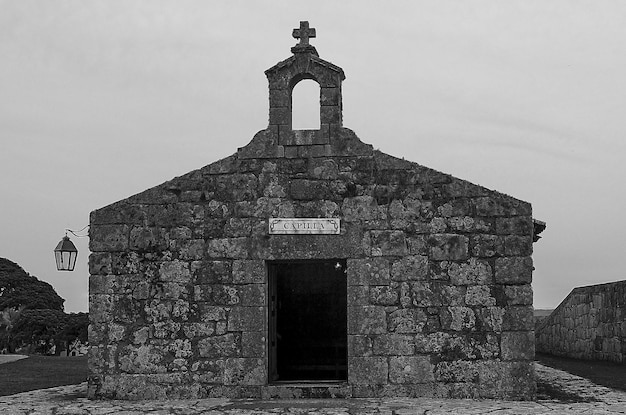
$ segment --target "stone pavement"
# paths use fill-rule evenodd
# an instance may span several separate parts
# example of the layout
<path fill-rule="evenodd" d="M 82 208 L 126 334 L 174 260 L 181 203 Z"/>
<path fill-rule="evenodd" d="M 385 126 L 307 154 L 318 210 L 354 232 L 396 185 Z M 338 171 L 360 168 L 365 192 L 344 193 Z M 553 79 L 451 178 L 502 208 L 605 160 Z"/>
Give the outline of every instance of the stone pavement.
<path fill-rule="evenodd" d="M 537 364 L 537 374 L 540 385 L 548 385 L 552 395 L 561 396 L 559 400 L 550 398 L 543 392 L 544 386 L 540 387 L 539 399 L 535 402 L 519 402 L 488 400 L 446 400 L 421 398 L 417 399 L 401 398 L 372 399 L 310 400 L 276 400 L 272 401 L 213 399 L 178 401 L 91 401 L 86 398 L 86 383 L 27 392 L 0 398 L 0 415 L 37 415 L 41 414 L 64 415 L 147 414 L 162 415 L 171 414 L 252 415 L 275 414 L 308 414 L 331 415 L 348 414 L 381 415 L 489 414 L 515 415 L 534 414 L 626 414 L 626 393 L 596 385 L 583 378 Z"/>

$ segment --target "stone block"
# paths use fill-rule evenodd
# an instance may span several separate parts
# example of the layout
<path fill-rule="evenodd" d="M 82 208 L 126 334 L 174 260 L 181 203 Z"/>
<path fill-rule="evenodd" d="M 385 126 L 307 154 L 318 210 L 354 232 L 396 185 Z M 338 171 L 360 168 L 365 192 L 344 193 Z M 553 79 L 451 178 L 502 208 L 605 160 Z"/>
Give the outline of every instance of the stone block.
<path fill-rule="evenodd" d="M 226 261 L 217 260 L 213 261 L 192 261 L 190 269 L 194 282 L 201 285 L 207 284 L 226 283 L 233 282 L 232 271 L 232 265 L 231 261 Z"/>
<path fill-rule="evenodd" d="M 447 268 L 447 273 L 452 284 L 459 285 L 487 285 L 493 283 L 493 272 L 491 266 L 488 261 L 471 258 L 468 262 L 462 263 L 450 263 Z"/>
<path fill-rule="evenodd" d="M 292 199 L 297 200 L 309 200 L 332 199 L 332 192 L 328 181 L 320 180 L 298 179 L 293 179 L 290 183 L 289 193 Z"/>
<path fill-rule="evenodd" d="M 284 157 L 288 159 L 294 159 L 298 158 L 298 146 L 284 146 Z"/>
<path fill-rule="evenodd" d="M 157 251 L 168 249 L 168 244 L 165 238 L 164 232 L 161 228 L 153 227 L 139 227 L 135 226 L 130 231 L 129 247 L 131 250 L 148 251 L 152 250 Z"/>
<path fill-rule="evenodd" d="M 224 367 L 223 382 L 224 385 L 246 385 L 250 386 L 255 385 L 265 385 L 267 382 L 267 370 L 263 359 L 255 358 L 228 358 Z"/>
<path fill-rule="evenodd" d="M 505 251 L 505 242 L 504 237 L 496 235 L 475 235 L 471 237 L 470 244 L 471 255 L 480 258 L 488 258 L 492 257 L 503 256 Z"/>
<path fill-rule="evenodd" d="M 375 198 L 371 196 L 355 196 L 353 197 L 348 197 L 344 199 L 341 208 L 343 216 L 343 220 L 347 222 L 357 222 L 367 220 L 386 219 L 386 212 L 385 207 L 378 205 Z"/>
<path fill-rule="evenodd" d="M 479 216 L 491 217 L 504 216 L 530 216 L 532 213 L 531 205 L 529 203 L 503 195 L 498 196 L 478 197 L 479 198 L 472 199 L 475 207 L 476 214 Z"/>
<path fill-rule="evenodd" d="M 197 322 L 191 323 L 187 323 L 183 324 L 182 328 L 186 338 L 193 339 L 203 337 L 212 336 L 215 332 L 215 322 L 211 321 L 207 322 L 203 322 L 199 323 Z M 143 338 L 145 334 L 143 333 L 135 335 L 140 336 L 139 339 Z"/>
<path fill-rule="evenodd" d="M 494 226 L 490 220 L 483 218 L 476 218 L 469 216 L 454 216 L 446 219 L 447 229 L 452 232 L 475 233 L 481 232 L 484 233 L 492 232 L 494 230 Z"/>
<path fill-rule="evenodd" d="M 496 221 L 496 230 L 497 234 L 502 235 L 533 235 L 533 222 L 531 216 L 515 216 L 517 217 L 497 218 Z"/>
<path fill-rule="evenodd" d="M 452 336 L 451 334 L 439 331 L 439 332 L 432 333 L 428 334 L 424 333 L 419 333 L 414 336 L 415 351 L 416 354 L 438 354 L 442 352 L 448 343 Z"/>
<path fill-rule="evenodd" d="M 197 346 L 198 352 L 200 357 L 216 358 L 233 357 L 241 356 L 241 335 L 237 333 L 229 333 L 219 336 L 212 336 L 199 340 Z"/>
<path fill-rule="evenodd" d="M 160 265 L 159 272 L 159 278 L 161 281 L 178 283 L 183 284 L 191 282 L 191 275 L 189 267 L 189 263 L 177 260 L 172 261 L 164 262 Z"/>
<path fill-rule="evenodd" d="M 315 179 L 328 180 L 334 180 L 338 178 L 338 165 L 336 161 L 332 159 L 327 159 L 324 158 L 320 159 L 310 159 L 308 171 L 310 176 Z"/>
<path fill-rule="evenodd" d="M 240 291 L 240 304 L 243 306 L 267 306 L 266 295 L 266 286 L 262 284 L 249 284 L 241 286 Z"/>
<path fill-rule="evenodd" d="M 107 294 L 89 294 L 89 303 L 90 311 L 89 316 L 91 324 L 98 323 L 106 323 L 111 322 L 113 317 L 112 314 L 114 306 L 112 298 L 114 296 Z"/>
<path fill-rule="evenodd" d="M 501 356 L 503 360 L 533 360 L 535 356 L 535 337 L 533 332 L 530 331 L 526 332 L 502 332 L 501 349 Z"/>
<path fill-rule="evenodd" d="M 395 334 L 384 334 L 382 335 L 373 336 L 373 346 L 372 350 L 374 355 L 383 356 L 394 356 L 413 355 L 415 350 L 414 341 L 413 336 L 409 335 Z"/>
<path fill-rule="evenodd" d="M 377 334 L 387 333 L 387 326 L 386 315 L 384 307 L 376 306 L 360 306 L 352 307 L 348 306 L 348 334 L 358 335 Z"/>
<path fill-rule="evenodd" d="M 505 285 L 503 288 L 505 298 L 505 302 L 503 305 L 533 305 L 533 292 L 532 287 L 529 283 L 528 285 Z"/>
<path fill-rule="evenodd" d="M 91 225 L 89 233 L 90 238 L 89 249 L 93 252 L 105 252 L 124 251 L 128 249 L 129 245 L 129 225 Z"/>
<path fill-rule="evenodd" d="M 399 333 L 414 334 L 422 332 L 428 321 L 428 317 L 422 309 L 400 309 L 389 313 L 388 331 L 391 333 Z"/>
<path fill-rule="evenodd" d="M 391 278 L 395 281 L 426 280 L 429 278 L 429 264 L 428 257 L 419 255 L 413 255 L 411 256 L 406 256 L 394 262 L 391 267 Z"/>
<path fill-rule="evenodd" d="M 223 382 L 223 376 L 226 359 L 197 359 L 191 366 L 190 370 L 193 374 L 191 379 L 202 384 L 219 384 Z"/>
<path fill-rule="evenodd" d="M 428 255 L 428 247 L 426 237 L 425 235 L 417 235 L 413 236 L 407 237 L 407 241 L 409 250 L 409 254 L 413 255 L 417 255 L 424 256 Z"/>
<path fill-rule="evenodd" d="M 218 305 L 229 306 L 233 306 L 241 304 L 241 294 L 239 286 L 217 285 L 213 285 L 209 286 L 204 286 L 210 293 L 210 300 L 212 304 Z"/>
<path fill-rule="evenodd" d="M 442 326 L 445 330 L 460 331 L 471 331 L 476 329 L 476 316 L 473 310 L 468 307 L 454 306 L 450 306 L 443 312 L 442 312 L 440 317 Z"/>
<path fill-rule="evenodd" d="M 202 322 L 211 322 L 226 321 L 228 312 L 230 311 L 230 308 L 221 306 L 211 305 L 207 303 L 200 302 L 198 305 L 198 313 Z"/>
<path fill-rule="evenodd" d="M 140 346 L 128 345 L 119 349 L 118 362 L 119 370 L 124 373 L 134 374 L 143 373 L 164 373 L 167 369 L 164 360 L 167 352 L 161 348 L 150 345 L 142 345 Z"/>
<path fill-rule="evenodd" d="M 398 304 L 399 294 L 397 290 L 392 287 L 388 286 L 374 286 L 370 288 L 370 303 L 374 305 L 380 305 L 385 306 L 396 305 Z"/>
<path fill-rule="evenodd" d="M 472 213 L 472 206 L 469 198 L 455 198 L 447 201 L 437 207 L 437 216 L 445 217 L 449 218 L 456 217 L 469 217 Z"/>
<path fill-rule="evenodd" d="M 260 284 L 265 282 L 265 265 L 263 260 L 235 260 L 232 264 L 232 281 L 236 284 Z"/>
<path fill-rule="evenodd" d="M 487 332 L 491 332 L 498 333 L 502 331 L 505 312 L 505 308 L 499 307 L 483 307 L 476 310 L 477 326 L 477 330 Z"/>
<path fill-rule="evenodd" d="M 468 286 L 465 298 L 465 303 L 469 306 L 496 306 L 496 299 L 492 296 L 490 287 L 485 285 L 476 285 L 474 286 Z"/>
<path fill-rule="evenodd" d="M 389 368 L 386 357 L 348 357 L 348 382 L 352 385 L 380 385 L 388 383 L 388 376 Z"/>
<path fill-rule="evenodd" d="M 495 262 L 495 282 L 499 284 L 527 284 L 532 282 L 532 278 L 533 262 L 531 257 L 507 257 L 503 258 L 497 258 Z"/>
<path fill-rule="evenodd" d="M 269 89 L 269 96 L 270 108 L 275 108 L 280 107 L 289 108 L 291 100 L 290 95 L 288 89 Z"/>
<path fill-rule="evenodd" d="M 428 238 L 427 242 L 430 247 L 430 258 L 434 260 L 465 260 L 469 258 L 469 253 L 468 249 L 469 243 L 467 236 L 452 234 L 434 234 Z"/>
<path fill-rule="evenodd" d="M 397 357 L 391 357 L 389 363 L 389 382 L 396 384 L 406 384 L 427 383 L 434 382 L 434 368 L 428 357 L 422 356 L 399 356 Z"/>
<path fill-rule="evenodd" d="M 254 222 L 254 218 L 229 218 L 226 222 L 224 228 L 224 236 L 229 238 L 236 237 L 241 237 L 250 236 L 252 230 L 252 226 Z M 265 196 L 271 197 L 270 194 L 276 192 L 280 191 L 276 189 L 281 187 L 279 185 L 270 183 L 264 191 Z"/>
<path fill-rule="evenodd" d="M 240 237 L 236 238 L 211 239 L 207 241 L 207 253 L 208 257 L 217 259 L 221 258 L 236 259 L 247 259 L 249 255 L 249 239 L 245 237 Z"/>
<path fill-rule="evenodd" d="M 412 304 L 418 307 L 430 307 L 453 306 L 461 306 L 465 305 L 464 297 L 467 287 L 451 285 L 445 283 L 435 282 L 427 282 L 415 282 L 411 284 Z"/>
<path fill-rule="evenodd" d="M 454 360 L 456 361 L 442 361 L 437 364 L 434 374 L 437 381 L 447 383 L 473 383 L 478 381 L 479 375 L 479 363 L 472 361 Z"/>
<path fill-rule="evenodd" d="M 140 205 L 131 204 L 126 201 L 121 201 L 94 211 L 90 212 L 90 223 L 92 226 L 97 225 L 111 225 L 115 224 L 138 225 L 144 223 L 145 217 L 145 213 Z"/>
<path fill-rule="evenodd" d="M 400 231 L 392 231 L 385 230 L 381 231 L 370 231 L 371 255 L 374 256 L 404 256 L 408 254 L 408 249 L 404 232 Z"/>
<path fill-rule="evenodd" d="M 531 235 L 527 236 L 507 235 L 505 238 L 505 255 L 510 256 L 531 256 L 533 248 L 532 242 L 533 243 Z"/>
<path fill-rule="evenodd" d="M 348 356 L 353 357 L 368 357 L 373 355 L 373 341 L 371 336 L 357 335 L 348 335 Z"/>
<path fill-rule="evenodd" d="M 384 285 L 390 283 L 390 270 L 389 261 L 384 258 L 368 258 L 364 259 L 348 259 L 347 264 L 347 275 L 348 285 Z"/>
<path fill-rule="evenodd" d="M 263 331 L 267 331 L 266 322 L 267 307 L 238 307 L 232 307 L 228 315 L 228 323 L 227 328 L 229 332 L 236 331 L 246 331 L 250 332 Z"/>
<path fill-rule="evenodd" d="M 320 93 L 320 106 L 337 106 L 341 104 L 341 92 L 339 87 L 331 87 L 329 88 L 321 88 Z"/>
<path fill-rule="evenodd" d="M 112 273 L 112 269 L 111 264 L 112 264 L 111 253 L 105 252 L 100 252 L 98 253 L 91 253 L 89 256 L 89 272 L 91 276 L 98 275 L 106 275 Z"/>
<path fill-rule="evenodd" d="M 530 331 L 534 330 L 534 321 L 533 306 L 510 306 L 505 308 L 505 312 L 503 318 L 503 322 L 502 329 L 505 331 Z"/>
<path fill-rule="evenodd" d="M 291 126 L 291 112 L 289 108 L 285 107 L 273 107 L 275 108 L 270 108 L 269 113 L 269 125 L 280 125 Z"/>
<path fill-rule="evenodd" d="M 328 105 L 320 107 L 320 122 L 323 124 L 340 124 L 342 120 L 341 108 L 338 104 L 334 106 Z"/>
<path fill-rule="evenodd" d="M 347 297 L 349 306 L 365 306 L 370 305 L 370 290 L 369 286 L 357 285 L 347 286 Z"/>
<path fill-rule="evenodd" d="M 185 241 L 177 243 L 179 250 L 179 258 L 183 260 L 198 260 L 202 259 L 206 251 L 205 240 L 201 239 L 194 239 L 192 240 Z M 169 249 L 172 249 L 171 245 Z"/>

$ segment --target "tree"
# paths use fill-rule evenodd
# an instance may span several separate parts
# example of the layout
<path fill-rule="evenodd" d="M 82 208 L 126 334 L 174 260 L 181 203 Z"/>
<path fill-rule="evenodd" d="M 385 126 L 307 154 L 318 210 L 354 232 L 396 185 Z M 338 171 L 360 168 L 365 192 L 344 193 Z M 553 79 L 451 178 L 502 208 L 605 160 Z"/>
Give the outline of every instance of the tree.
<path fill-rule="evenodd" d="M 36 278 L 30 275 L 14 262 L 4 258 L 0 258 L 0 310 L 25 308 L 23 309 L 49 309 L 63 311 L 63 304 L 65 300 L 59 296 L 51 285 Z"/>
<path fill-rule="evenodd" d="M 24 310 L 20 318 L 15 325 L 12 331 L 13 335 L 11 341 L 11 345 L 14 349 L 22 346 L 31 345 L 33 350 L 31 352 L 46 354 L 51 345 L 58 342 L 57 338 L 66 325 L 66 315 L 63 311 L 40 309 L 38 310 Z"/>
<path fill-rule="evenodd" d="M 5 332 L 0 338 L 6 337 L 6 343 L 5 347 L 7 348 L 9 353 L 13 351 L 11 345 L 12 345 L 11 338 L 11 333 L 18 320 L 20 319 L 24 306 L 17 309 L 8 307 L 1 311 L 0 312 L 0 327 L 5 327 Z"/>
<path fill-rule="evenodd" d="M 88 313 L 71 313 L 69 314 L 65 314 L 65 325 L 58 339 L 70 342 L 78 338 L 82 343 L 86 343 L 88 339 L 88 335 L 89 317 Z"/>
<path fill-rule="evenodd" d="M 64 299 L 59 296 L 51 285 L 36 278 L 25 271 L 17 264 L 5 258 L 0 258 L 0 326 L 5 329 L 0 331 L 0 348 L 6 348 L 11 351 L 20 346 L 42 340 L 49 340 L 62 331 L 67 324 L 63 307 Z"/>

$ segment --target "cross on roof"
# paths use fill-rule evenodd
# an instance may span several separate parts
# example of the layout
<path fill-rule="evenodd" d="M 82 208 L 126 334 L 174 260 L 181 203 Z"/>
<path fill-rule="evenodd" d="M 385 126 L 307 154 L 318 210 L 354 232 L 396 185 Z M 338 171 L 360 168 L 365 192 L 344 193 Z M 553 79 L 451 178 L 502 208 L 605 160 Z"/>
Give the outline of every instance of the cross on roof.
<path fill-rule="evenodd" d="M 300 40 L 298 46 L 303 45 L 301 46 L 309 45 L 309 38 L 316 38 L 316 33 L 315 28 L 309 28 L 309 21 L 301 21 L 299 29 L 293 29 L 292 37 Z"/>

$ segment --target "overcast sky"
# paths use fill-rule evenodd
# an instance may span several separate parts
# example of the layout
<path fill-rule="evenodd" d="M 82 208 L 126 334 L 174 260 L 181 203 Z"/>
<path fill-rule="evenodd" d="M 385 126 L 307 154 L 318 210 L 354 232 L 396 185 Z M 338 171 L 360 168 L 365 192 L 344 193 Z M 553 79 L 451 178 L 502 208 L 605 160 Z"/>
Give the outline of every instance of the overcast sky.
<path fill-rule="evenodd" d="M 542 239 L 535 245 L 535 308 L 555 308 L 574 287 L 625 279 L 626 191 L 624 183 L 626 147 L 626 1 L 308 1 L 57 1 L 0 0 L 0 256 L 14 261 L 39 278 L 52 284 L 66 302 L 66 312 L 88 311 L 87 238 L 73 238 L 80 252 L 76 272 L 56 272 L 52 252 L 67 228 L 79 229 L 88 224 L 89 212 L 230 155 L 268 125 L 267 69 L 291 55 L 292 31 L 304 19 L 317 29 L 316 48 L 322 58 L 344 68 L 344 125 L 378 149 L 533 203 L 533 217 L 548 223 Z"/>

